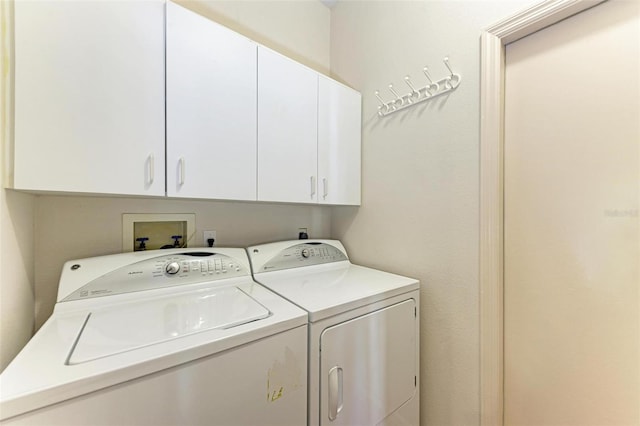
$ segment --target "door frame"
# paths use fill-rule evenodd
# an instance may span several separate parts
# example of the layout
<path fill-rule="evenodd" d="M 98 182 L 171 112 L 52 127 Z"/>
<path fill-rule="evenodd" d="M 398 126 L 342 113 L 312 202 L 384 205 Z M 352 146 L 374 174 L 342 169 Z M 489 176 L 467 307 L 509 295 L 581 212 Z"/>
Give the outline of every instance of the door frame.
<path fill-rule="evenodd" d="M 535 32 L 601 3 L 607 0 L 547 0 L 498 22 L 482 31 L 480 41 L 480 194 L 480 237 L 479 241 L 480 299 L 480 424 L 484 426 L 503 425 L 503 377 L 503 305 L 504 213 L 503 209 L 504 185 L 503 167 L 504 163 L 504 104 L 505 46 Z"/>

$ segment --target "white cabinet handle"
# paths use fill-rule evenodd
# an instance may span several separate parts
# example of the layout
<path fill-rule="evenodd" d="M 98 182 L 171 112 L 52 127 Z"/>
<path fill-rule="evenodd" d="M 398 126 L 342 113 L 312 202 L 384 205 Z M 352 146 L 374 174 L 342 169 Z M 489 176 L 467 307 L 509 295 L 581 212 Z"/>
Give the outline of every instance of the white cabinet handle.
<path fill-rule="evenodd" d="M 154 154 L 150 153 L 148 157 L 148 185 L 149 185 L 153 184 L 155 175 L 154 166 Z"/>
<path fill-rule="evenodd" d="M 331 421 L 335 420 L 343 408 L 343 369 L 335 365 L 329 372 L 329 411 L 328 416 Z"/>
<path fill-rule="evenodd" d="M 184 157 L 180 157 L 179 162 L 179 185 L 184 185 L 185 179 L 185 161 Z"/>
<path fill-rule="evenodd" d="M 316 193 L 316 178 L 315 176 L 311 176 L 310 179 L 311 192 L 310 194 L 312 198 Z"/>
<path fill-rule="evenodd" d="M 328 190 L 327 179 L 325 178 L 323 178 L 323 197 L 325 200 L 328 194 Z"/>

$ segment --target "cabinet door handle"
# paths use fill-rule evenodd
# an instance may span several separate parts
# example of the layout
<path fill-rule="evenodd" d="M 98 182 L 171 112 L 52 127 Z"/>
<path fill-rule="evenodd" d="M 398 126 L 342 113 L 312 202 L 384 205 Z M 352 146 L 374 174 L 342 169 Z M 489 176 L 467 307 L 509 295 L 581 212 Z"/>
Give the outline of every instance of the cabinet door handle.
<path fill-rule="evenodd" d="M 185 179 L 185 161 L 184 157 L 181 157 L 179 160 L 179 185 L 184 185 Z"/>
<path fill-rule="evenodd" d="M 154 165 L 154 154 L 150 153 L 148 157 L 148 185 L 152 185 L 154 181 L 155 174 Z"/>
<path fill-rule="evenodd" d="M 328 194 L 328 188 L 327 179 L 325 178 L 323 178 L 323 197 L 325 200 Z"/>
<path fill-rule="evenodd" d="M 311 192 L 310 194 L 312 198 L 313 198 L 316 193 L 316 178 L 315 176 L 311 176 L 310 179 Z"/>
<path fill-rule="evenodd" d="M 329 411 L 328 416 L 331 421 L 335 420 L 343 408 L 343 369 L 335 365 L 329 372 Z"/>

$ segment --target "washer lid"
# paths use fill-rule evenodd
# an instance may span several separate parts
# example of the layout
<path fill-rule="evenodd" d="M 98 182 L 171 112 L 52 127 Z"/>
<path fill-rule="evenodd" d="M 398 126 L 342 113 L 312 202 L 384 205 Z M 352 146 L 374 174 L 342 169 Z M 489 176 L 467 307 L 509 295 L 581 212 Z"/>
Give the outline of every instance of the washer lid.
<path fill-rule="evenodd" d="M 225 329 L 268 317 L 271 313 L 266 308 L 235 286 L 209 289 L 143 301 L 139 301 L 96 309 L 89 313 L 82 330 L 66 363 L 67 365 L 78 364 L 191 334 L 213 329 Z"/>

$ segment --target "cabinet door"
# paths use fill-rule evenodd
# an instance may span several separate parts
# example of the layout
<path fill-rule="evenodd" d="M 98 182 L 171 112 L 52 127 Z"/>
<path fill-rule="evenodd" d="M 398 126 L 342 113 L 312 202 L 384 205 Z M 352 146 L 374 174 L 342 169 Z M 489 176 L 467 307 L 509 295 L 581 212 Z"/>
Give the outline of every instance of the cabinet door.
<path fill-rule="evenodd" d="M 317 73 L 287 58 L 260 46 L 258 52 L 258 199 L 264 201 L 298 202 L 315 203 L 317 199 L 317 102 L 318 77 Z"/>
<path fill-rule="evenodd" d="M 167 192 L 169 196 L 250 200 L 256 200 L 256 54 L 256 44 L 244 37 L 195 13 L 169 2 L 167 7 Z"/>
<path fill-rule="evenodd" d="M 415 302 L 412 298 L 391 306 L 328 328 L 320 336 L 321 353 L 320 370 L 320 425 L 376 425 L 413 397 L 416 391 L 417 374 L 416 363 L 417 356 Z"/>
<path fill-rule="evenodd" d="M 318 129 L 318 199 L 320 203 L 333 204 L 359 205 L 361 190 L 361 94 L 337 82 L 323 76 L 319 76 Z"/>
<path fill-rule="evenodd" d="M 14 189 L 126 194 L 164 195 L 164 5 L 162 1 L 120 2 L 98 0 L 89 2 L 45 1 L 15 1 L 15 108 Z"/>

